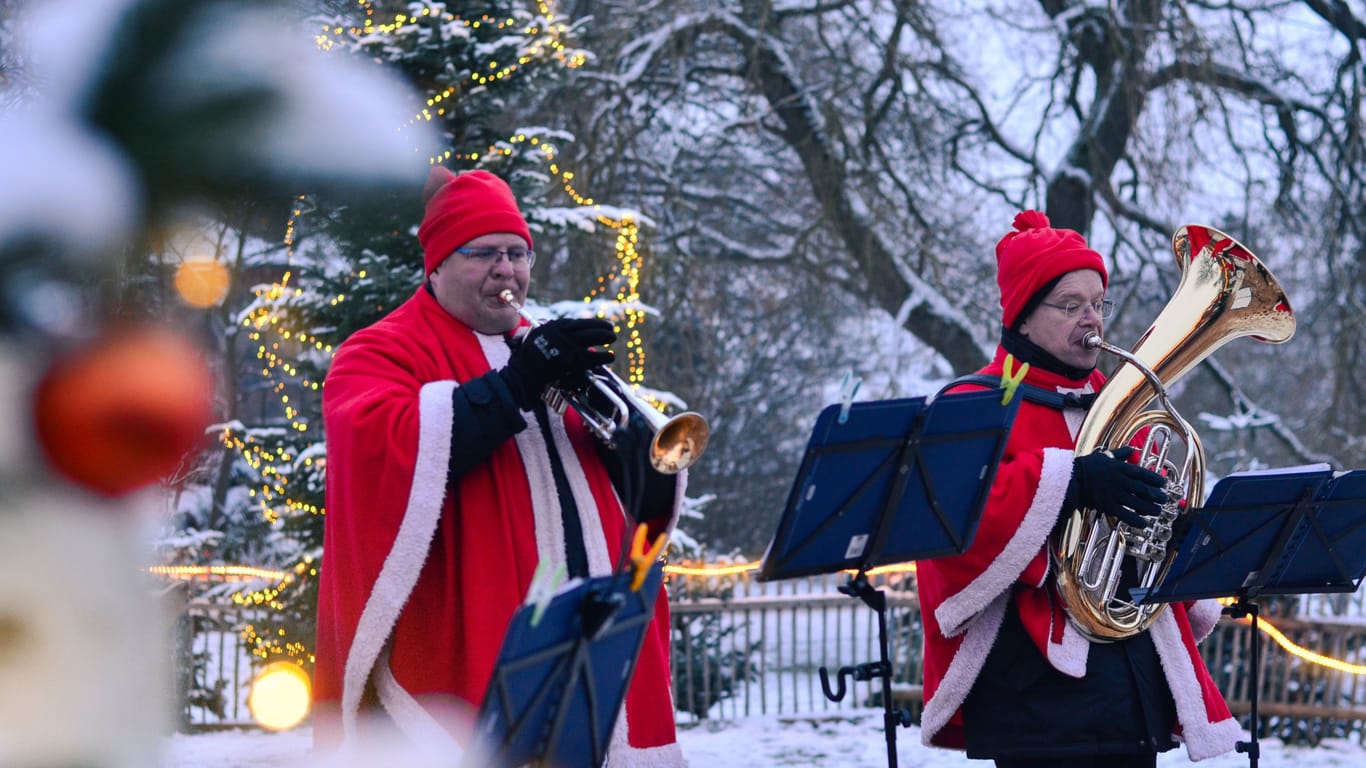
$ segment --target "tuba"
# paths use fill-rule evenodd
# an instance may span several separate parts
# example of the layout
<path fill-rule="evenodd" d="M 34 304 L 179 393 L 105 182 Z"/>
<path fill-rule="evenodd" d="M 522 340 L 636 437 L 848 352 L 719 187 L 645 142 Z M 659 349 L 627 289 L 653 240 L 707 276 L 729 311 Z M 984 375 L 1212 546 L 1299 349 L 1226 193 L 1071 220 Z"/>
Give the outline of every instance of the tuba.
<path fill-rule="evenodd" d="M 571 407 L 577 412 L 591 432 L 609 448 L 615 449 L 615 429 L 626 427 L 633 412 L 641 416 L 653 435 L 648 451 L 649 462 L 660 473 L 670 475 L 679 473 L 694 464 L 708 445 L 710 433 L 709 424 L 702 415 L 689 411 L 669 418 L 636 395 L 632 388 L 609 368 L 602 366 L 586 372 L 587 382 L 610 406 L 609 410 L 601 410 L 589 402 L 587 389 L 547 388 L 543 398 L 550 407 L 560 413 Z M 540 323 L 517 302 L 511 289 L 499 292 L 499 300 L 513 308 L 534 327 Z"/>
<path fill-rule="evenodd" d="M 1105 642 L 1121 639 L 1148 629 L 1166 604 L 1140 605 L 1130 597 L 1130 589 L 1150 590 L 1163 581 L 1176 551 L 1168 546 L 1185 510 L 1203 502 L 1204 451 L 1194 430 L 1171 405 L 1168 388 L 1226 342 L 1245 335 L 1268 343 L 1283 343 L 1293 336 L 1296 321 L 1285 294 L 1274 276 L 1251 251 L 1227 234 L 1209 227 L 1188 224 L 1173 234 L 1173 250 L 1182 274 L 1176 293 L 1130 352 L 1108 344 L 1092 333 L 1083 342 L 1118 356 L 1124 361 L 1102 388 L 1080 428 L 1075 455 L 1134 445 L 1139 464 L 1166 477 L 1168 499 L 1149 529 L 1137 529 L 1090 509 L 1074 509 L 1050 540 L 1050 556 L 1060 593 L 1074 625 L 1089 639 Z M 1160 408 L 1144 411 L 1155 399 Z"/>

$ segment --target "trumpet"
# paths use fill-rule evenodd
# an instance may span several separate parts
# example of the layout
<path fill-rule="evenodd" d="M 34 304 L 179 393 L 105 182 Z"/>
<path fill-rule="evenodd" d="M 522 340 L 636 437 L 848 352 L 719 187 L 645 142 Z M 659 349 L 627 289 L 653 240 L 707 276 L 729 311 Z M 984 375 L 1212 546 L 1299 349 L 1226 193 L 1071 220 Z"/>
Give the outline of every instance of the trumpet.
<path fill-rule="evenodd" d="M 632 412 L 641 416 L 653 434 L 648 453 L 651 465 L 662 474 L 676 474 L 688 468 L 701 456 L 709 441 L 710 429 L 705 418 L 691 410 L 669 418 L 635 394 L 630 385 L 604 365 L 585 371 L 588 384 L 611 405 L 611 411 L 603 412 L 589 402 L 588 388 L 548 387 L 543 395 L 547 405 L 562 414 L 570 406 L 577 412 L 591 432 L 609 448 L 616 449 L 614 430 L 627 428 Z M 499 299 L 514 309 L 534 327 L 543 324 L 524 309 L 510 289 L 499 292 Z"/>

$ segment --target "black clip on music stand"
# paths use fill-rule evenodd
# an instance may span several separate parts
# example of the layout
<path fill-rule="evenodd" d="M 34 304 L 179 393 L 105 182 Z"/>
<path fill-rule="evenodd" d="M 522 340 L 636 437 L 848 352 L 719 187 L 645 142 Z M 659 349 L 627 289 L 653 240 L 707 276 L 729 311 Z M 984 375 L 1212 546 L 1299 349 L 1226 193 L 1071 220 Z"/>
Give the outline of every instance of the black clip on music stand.
<path fill-rule="evenodd" d="M 563 587 L 536 616 L 537 605 L 522 605 L 513 616 L 476 721 L 474 740 L 461 765 L 465 768 L 511 768 L 528 765 L 561 768 L 598 768 L 604 764 L 612 733 L 654 611 L 662 577 L 662 563 L 654 563 L 638 591 L 630 590 L 631 573 L 576 580 Z"/>
<path fill-rule="evenodd" d="M 1366 471 L 1358 470 L 1336 475 L 1329 469 L 1247 473 L 1226 477 L 1215 484 L 1204 506 L 1183 516 L 1184 531 L 1174 542 L 1178 548 L 1168 573 L 1153 590 L 1130 590 L 1135 602 L 1154 603 L 1226 597 L 1236 600 L 1222 611 L 1236 619 L 1251 616 L 1250 715 L 1251 741 L 1238 743 L 1237 750 L 1248 754 L 1251 768 L 1258 766 L 1258 699 L 1260 654 L 1257 599 L 1261 596 L 1355 592 L 1366 573 Z"/>
<path fill-rule="evenodd" d="M 1002 405 L 1002 389 L 943 395 L 930 402 L 924 397 L 827 406 L 819 415 L 775 535 L 766 552 L 758 579 L 768 581 L 851 570 L 856 574 L 838 590 L 862 601 L 878 614 L 880 661 L 838 669 L 837 690 L 832 692 L 826 668 L 819 669 L 824 694 L 834 702 L 844 699 L 846 678 L 863 681 L 881 678 L 888 765 L 896 768 L 896 727 L 910 724 L 910 714 L 904 709 L 893 710 L 884 593 L 870 585 L 866 571 L 874 566 L 960 554 L 970 545 L 1020 400 Z"/>

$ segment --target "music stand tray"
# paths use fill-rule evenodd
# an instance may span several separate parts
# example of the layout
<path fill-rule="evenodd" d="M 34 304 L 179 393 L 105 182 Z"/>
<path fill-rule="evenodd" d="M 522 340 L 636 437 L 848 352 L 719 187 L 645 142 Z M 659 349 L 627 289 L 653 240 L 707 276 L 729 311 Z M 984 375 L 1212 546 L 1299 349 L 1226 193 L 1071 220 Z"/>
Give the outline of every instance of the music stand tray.
<path fill-rule="evenodd" d="M 758 577 L 761 582 L 960 554 L 970 545 L 1021 398 L 1002 406 L 1002 389 L 940 395 L 931 401 L 924 397 L 831 405 L 820 412 L 774 537 L 766 551 Z"/>
<path fill-rule="evenodd" d="M 565 585 L 539 612 L 536 605 L 522 605 L 513 616 L 476 721 L 474 739 L 462 765 L 473 768 L 545 765 L 561 768 L 597 768 L 605 763 L 608 746 L 660 591 L 663 564 L 655 562 L 638 591 L 630 590 L 631 573 L 575 580 Z"/>
<path fill-rule="evenodd" d="M 1162 581 L 1152 590 L 1131 590 L 1135 602 L 1154 603 L 1234 596 L 1235 602 L 1223 610 L 1235 618 L 1251 617 L 1250 707 L 1251 741 L 1238 743 L 1237 750 L 1248 755 L 1251 768 L 1257 768 L 1259 759 L 1258 718 L 1260 652 L 1257 601 L 1260 596 L 1354 592 L 1366 575 L 1366 470 L 1336 474 L 1325 465 L 1321 468 L 1298 468 L 1232 475 L 1217 482 L 1202 508 L 1192 510 L 1182 517 L 1186 530 L 1179 536 L 1175 558 Z"/>
<path fill-rule="evenodd" d="M 1135 599 L 1148 603 L 1223 597 L 1254 598 L 1265 595 L 1277 595 L 1355 592 L 1366 573 L 1366 470 L 1337 473 L 1325 468 L 1230 475 L 1217 482 L 1203 506 L 1182 517 L 1188 529 L 1174 541 L 1178 549 L 1165 579 L 1149 593 L 1134 590 Z"/>

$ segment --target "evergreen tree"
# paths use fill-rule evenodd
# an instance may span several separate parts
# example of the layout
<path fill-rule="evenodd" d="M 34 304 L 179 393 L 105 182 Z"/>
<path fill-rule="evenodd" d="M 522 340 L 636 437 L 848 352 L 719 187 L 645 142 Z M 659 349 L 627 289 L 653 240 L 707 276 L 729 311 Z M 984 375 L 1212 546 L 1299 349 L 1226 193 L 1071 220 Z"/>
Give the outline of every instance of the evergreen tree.
<path fill-rule="evenodd" d="M 271 609 L 244 631 L 244 640 L 261 659 L 289 658 L 310 667 L 325 504 L 324 493 L 325 447 L 321 416 L 321 386 L 334 350 L 354 331 L 371 324 L 410 296 L 423 279 L 423 258 L 415 233 L 424 211 L 419 189 L 375 197 L 363 207 L 338 205 L 321 195 L 302 195 L 295 203 L 283 248 L 262 247 L 248 261 L 250 270 L 264 279 L 233 319 L 235 334 L 244 340 L 243 395 L 263 397 L 261 419 L 239 418 L 224 430 L 224 442 L 233 455 L 229 485 L 243 489 L 247 512 L 269 527 L 270 563 L 285 574 L 281 582 L 256 583 L 232 596 L 240 604 Z M 423 121 L 436 128 L 439 146 L 422 146 L 415 136 L 414 150 L 455 171 L 481 168 L 499 175 L 511 184 L 535 233 L 537 250 L 545 255 L 570 238 L 595 238 L 598 252 L 614 253 L 589 295 L 620 314 L 628 375 L 639 383 L 641 361 L 639 328 L 644 312 L 636 297 L 637 216 L 596 202 L 574 189 L 572 170 L 561 167 L 558 152 L 573 137 L 552 127 L 525 125 L 539 111 L 546 87 L 586 61 L 587 54 L 572 47 L 573 25 L 552 13 L 548 3 L 482 2 L 372 3 L 351 6 L 322 20 L 318 44 L 331 55 L 368 56 L 396 68 L 428 98 L 415 106 L 407 130 Z M 537 261 L 538 274 L 554 268 L 554 256 Z M 673 401 L 667 393 L 649 391 L 664 403 Z"/>

